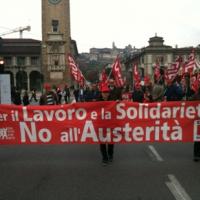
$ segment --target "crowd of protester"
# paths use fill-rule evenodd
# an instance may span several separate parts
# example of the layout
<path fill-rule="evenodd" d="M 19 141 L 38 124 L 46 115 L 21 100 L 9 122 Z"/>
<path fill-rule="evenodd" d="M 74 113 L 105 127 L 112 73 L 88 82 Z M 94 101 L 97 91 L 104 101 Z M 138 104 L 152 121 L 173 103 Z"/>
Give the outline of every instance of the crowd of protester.
<path fill-rule="evenodd" d="M 199 74 L 197 73 L 192 75 L 187 74 L 183 76 L 178 75 L 172 79 L 166 81 L 164 77 L 160 76 L 160 78 L 152 81 L 148 81 L 143 84 L 136 82 L 133 84 L 133 88 L 131 85 L 126 85 L 121 88 L 117 88 L 113 79 L 109 79 L 106 83 L 109 89 L 109 100 L 130 101 L 144 103 L 158 102 L 167 101 L 200 101 L 200 85 Z M 12 102 L 17 105 L 29 105 L 33 101 L 38 102 L 39 105 L 52 105 L 65 104 L 75 102 L 91 102 L 98 101 L 102 100 L 102 87 L 97 83 L 93 83 L 86 86 L 73 87 L 69 87 L 66 84 L 63 89 L 58 87 L 53 90 L 49 84 L 44 84 L 44 88 L 43 93 L 39 96 L 36 95 L 36 90 L 32 90 L 30 95 L 27 91 L 23 91 L 23 95 L 16 89 L 12 91 Z M 194 146 L 194 161 L 200 160 L 200 143 L 195 141 Z M 105 158 L 106 147 L 101 145 L 101 151 L 104 156 L 103 161 L 107 163 L 107 158 Z M 113 153 L 114 146 L 109 147 L 109 151 Z M 105 84 L 103 87 L 105 88 Z"/>
<path fill-rule="evenodd" d="M 38 91 L 35 89 L 29 92 L 26 90 L 19 90 L 14 87 L 11 91 L 11 100 L 13 104 L 18 105 L 25 105 L 23 106 L 32 105 L 42 105 L 46 104 L 48 105 L 61 104 L 70 103 L 71 101 L 71 92 L 70 88 L 66 84 L 62 90 L 60 87 L 55 87 L 53 88 L 50 84 L 46 83 L 45 82 L 42 92 Z M 52 100 L 52 99 L 54 99 L 53 103 Z"/>
<path fill-rule="evenodd" d="M 152 102 L 173 101 L 180 101 L 193 100 L 194 96 L 196 96 L 200 91 L 199 83 L 195 84 L 191 80 L 190 74 L 189 76 L 188 74 L 183 77 L 177 75 L 174 79 L 166 81 L 165 80 L 162 76 L 159 80 L 155 80 L 154 83 L 150 82 L 144 85 L 143 86 L 139 84 L 135 84 L 134 87 L 132 94 L 132 99 L 130 100 L 137 102 L 145 102 L 143 103 L 150 102 L 148 103 Z M 196 74 L 196 80 L 198 75 L 199 74 Z"/>
<path fill-rule="evenodd" d="M 191 80 L 191 76 L 187 74 L 183 77 L 177 76 L 172 80 L 165 81 L 164 77 L 161 76 L 159 80 L 149 81 L 143 84 L 136 82 L 132 85 L 126 85 L 121 88 L 117 88 L 117 98 L 122 100 L 145 103 L 157 102 L 166 101 L 174 101 L 191 100 L 196 99 L 200 89 L 199 84 L 195 84 Z M 50 84 L 46 83 L 44 85 L 43 92 L 40 96 L 34 88 L 30 93 L 26 89 L 21 93 L 18 89 L 13 89 L 11 95 L 12 99 L 12 103 L 18 105 L 29 105 L 32 101 L 41 105 L 46 104 L 62 104 L 74 102 L 86 102 L 95 101 L 99 98 L 101 89 L 98 83 L 92 83 L 85 86 L 77 86 L 77 87 L 65 85 L 63 88 L 58 87 L 52 88 Z M 116 87 L 114 79 L 109 79 L 108 84 L 111 90 Z M 48 98 L 52 97 L 53 102 L 48 103 L 45 99 L 48 95 Z M 198 79 L 198 74 L 195 74 L 194 76 Z"/>

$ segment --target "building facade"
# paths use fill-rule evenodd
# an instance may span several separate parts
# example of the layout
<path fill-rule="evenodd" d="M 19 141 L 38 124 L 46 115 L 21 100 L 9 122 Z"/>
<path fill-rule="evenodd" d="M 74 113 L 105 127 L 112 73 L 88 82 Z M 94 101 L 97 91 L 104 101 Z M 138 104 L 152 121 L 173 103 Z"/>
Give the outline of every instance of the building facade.
<path fill-rule="evenodd" d="M 180 48 L 176 47 L 174 48 L 171 46 L 166 45 L 165 46 L 163 37 L 158 37 L 157 35 L 155 36 L 150 38 L 149 41 L 149 45 L 134 52 L 122 56 L 122 62 L 123 62 L 125 66 L 126 76 L 127 79 L 131 84 L 132 80 L 132 73 L 133 65 L 135 62 L 138 66 L 141 76 L 144 77 L 145 75 L 149 75 L 152 79 L 153 78 L 153 74 L 154 68 L 157 62 L 158 62 L 160 66 L 163 70 L 170 66 L 173 62 L 174 63 L 177 56 L 181 56 L 183 58 L 183 62 L 187 60 L 189 56 L 193 49 L 195 50 L 195 55 L 197 60 L 199 60 L 200 58 L 200 48 L 199 46 L 195 47 L 186 47 Z"/>
<path fill-rule="evenodd" d="M 42 0 L 42 71 L 44 75 L 44 81 L 50 83 L 51 85 L 70 84 L 71 82 L 70 70 L 67 63 L 66 55 L 72 51 L 71 47 L 70 26 L 70 4 L 69 0 Z"/>
<path fill-rule="evenodd" d="M 11 82 L 11 86 L 16 88 L 20 90 L 24 89 L 26 90 L 30 90 L 34 89 L 41 90 L 41 85 L 43 81 L 43 76 L 41 70 L 41 41 L 37 40 L 29 39 L 1 39 L 0 46 L 0 56 L 4 61 L 4 73 L 6 73 L 10 74 Z"/>

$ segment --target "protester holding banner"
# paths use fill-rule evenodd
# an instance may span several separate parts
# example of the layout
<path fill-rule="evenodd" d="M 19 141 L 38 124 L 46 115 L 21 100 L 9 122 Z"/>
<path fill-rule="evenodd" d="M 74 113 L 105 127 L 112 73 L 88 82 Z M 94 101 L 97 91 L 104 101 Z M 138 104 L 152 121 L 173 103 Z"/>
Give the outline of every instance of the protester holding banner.
<path fill-rule="evenodd" d="M 134 86 L 134 90 L 132 94 L 132 98 L 133 102 L 138 102 L 142 103 L 144 99 L 144 93 L 140 84 L 141 83 L 136 83 Z"/>
<path fill-rule="evenodd" d="M 100 150 L 102 157 L 102 161 L 103 165 L 105 165 L 109 163 L 107 162 L 111 162 L 113 161 L 114 145 L 115 144 L 111 144 L 101 143 L 100 146 Z M 107 101 L 112 100 L 113 96 L 111 96 L 111 92 L 109 87 L 108 87 L 107 83 L 104 83 L 101 88 L 101 95 L 99 100 L 102 101 Z"/>
<path fill-rule="evenodd" d="M 167 101 L 179 101 L 183 99 L 184 93 L 181 83 L 181 77 L 177 76 L 173 80 L 169 80 L 167 83 L 167 85 L 164 96 L 165 96 Z"/>
<path fill-rule="evenodd" d="M 113 79 L 109 79 L 108 84 L 108 85 L 110 91 L 109 100 L 121 100 L 122 94 L 122 88 L 116 87 L 115 82 Z"/>
<path fill-rule="evenodd" d="M 193 152 L 193 160 L 196 162 L 200 160 L 200 142 L 195 141 L 194 143 Z M 199 93 L 195 93 L 190 99 L 190 100 L 195 101 L 199 101 L 200 99 L 200 87 L 199 85 L 198 92 Z M 197 129 L 198 131 L 200 130 L 198 129 Z M 198 134 L 200 134 L 199 132 Z"/>

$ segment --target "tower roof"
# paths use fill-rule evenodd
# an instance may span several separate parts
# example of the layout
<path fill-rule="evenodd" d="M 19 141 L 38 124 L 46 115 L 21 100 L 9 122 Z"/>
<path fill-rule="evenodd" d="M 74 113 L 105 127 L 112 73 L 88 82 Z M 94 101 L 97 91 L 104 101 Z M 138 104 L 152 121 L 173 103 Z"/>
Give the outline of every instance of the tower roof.
<path fill-rule="evenodd" d="M 149 41 L 149 46 L 155 47 L 156 46 L 163 46 L 164 42 L 163 37 L 158 37 L 157 35 L 155 36 L 150 38 Z"/>

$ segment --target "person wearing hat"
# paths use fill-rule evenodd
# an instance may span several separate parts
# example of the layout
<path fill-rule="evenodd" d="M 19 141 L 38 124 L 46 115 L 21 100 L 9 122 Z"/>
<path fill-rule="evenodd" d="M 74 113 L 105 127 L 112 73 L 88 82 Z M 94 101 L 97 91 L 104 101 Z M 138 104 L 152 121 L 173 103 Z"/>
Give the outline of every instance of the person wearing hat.
<path fill-rule="evenodd" d="M 51 89 L 51 88 L 50 84 L 46 83 L 44 85 L 45 92 L 44 93 L 40 98 L 39 104 L 42 105 L 54 105 L 58 104 L 58 100 L 57 96 Z"/>
<path fill-rule="evenodd" d="M 109 144 L 101 143 L 100 146 L 100 150 L 102 157 L 102 162 L 104 166 L 108 164 L 110 161 L 110 164 L 113 160 L 114 146 L 114 144 Z M 103 83 L 105 84 L 102 84 L 100 90 L 101 92 L 99 101 L 110 101 L 112 100 L 110 94 L 110 88 L 109 88 L 107 83 Z"/>

